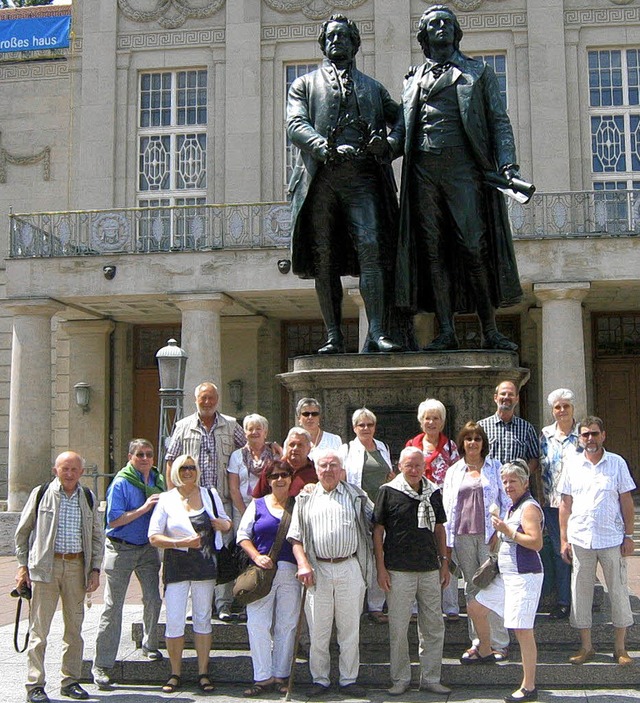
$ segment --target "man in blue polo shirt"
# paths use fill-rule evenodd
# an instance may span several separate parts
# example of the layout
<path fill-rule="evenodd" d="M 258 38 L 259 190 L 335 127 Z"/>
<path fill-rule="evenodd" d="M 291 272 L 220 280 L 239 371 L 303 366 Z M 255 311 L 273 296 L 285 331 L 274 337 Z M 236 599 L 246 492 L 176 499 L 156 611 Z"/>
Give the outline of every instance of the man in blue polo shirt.
<path fill-rule="evenodd" d="M 130 442 L 127 465 L 116 475 L 107 492 L 106 533 L 105 557 L 103 566 L 106 579 L 104 595 L 104 609 L 100 621 L 96 643 L 96 651 L 92 673 L 95 682 L 99 688 L 109 687 L 112 681 L 111 671 L 114 666 L 120 640 L 122 623 L 122 611 L 131 574 L 135 573 L 142 587 L 144 636 L 142 650 L 144 655 L 153 660 L 163 659 L 158 649 L 157 636 L 157 624 L 161 607 L 161 599 L 159 591 L 159 573 L 160 563 L 158 551 L 149 544 L 147 533 L 152 512 L 161 492 L 165 490 L 164 478 L 153 465 L 154 449 L 147 439 L 135 439 Z"/>

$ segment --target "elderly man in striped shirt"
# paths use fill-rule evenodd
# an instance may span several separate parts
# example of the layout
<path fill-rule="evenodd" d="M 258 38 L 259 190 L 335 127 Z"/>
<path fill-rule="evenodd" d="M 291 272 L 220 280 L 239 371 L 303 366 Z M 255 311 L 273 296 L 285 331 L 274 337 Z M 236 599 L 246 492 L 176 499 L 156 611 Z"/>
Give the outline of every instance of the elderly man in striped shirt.
<path fill-rule="evenodd" d="M 298 564 L 298 578 L 308 589 L 305 608 L 311 639 L 309 666 L 313 682 L 309 697 L 318 697 L 328 692 L 330 684 L 330 662 L 329 645 L 333 622 L 335 618 L 339 649 L 340 691 L 343 695 L 361 697 L 365 691 L 357 682 L 359 667 L 359 627 L 364 595 L 373 563 L 371 531 L 372 525 L 373 504 L 364 491 L 339 479 L 343 471 L 343 463 L 336 451 L 328 449 L 318 452 L 314 458 L 319 482 L 310 493 L 302 492 L 297 498 L 288 535 Z"/>

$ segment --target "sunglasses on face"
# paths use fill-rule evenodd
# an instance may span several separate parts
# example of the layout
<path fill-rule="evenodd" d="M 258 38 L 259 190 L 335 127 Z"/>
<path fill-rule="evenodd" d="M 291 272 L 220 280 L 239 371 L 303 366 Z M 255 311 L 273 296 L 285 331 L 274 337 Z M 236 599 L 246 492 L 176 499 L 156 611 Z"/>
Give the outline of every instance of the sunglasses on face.
<path fill-rule="evenodd" d="M 150 451 L 144 452 L 140 451 L 135 453 L 135 456 L 139 458 L 152 458 L 154 457 L 154 453 Z"/>
<path fill-rule="evenodd" d="M 287 472 L 283 472 L 279 473 L 273 473 L 268 476 L 269 480 L 274 480 L 290 478 L 291 474 Z"/>
<path fill-rule="evenodd" d="M 317 417 L 321 414 L 319 411 L 303 411 L 305 412 L 301 412 L 301 416 L 306 417 Z"/>
<path fill-rule="evenodd" d="M 601 432 L 599 431 L 587 431 L 589 432 L 584 432 L 579 435 L 583 438 L 587 439 L 591 437 L 596 437 L 600 436 Z"/>
<path fill-rule="evenodd" d="M 196 469 L 195 465 L 184 465 L 180 467 L 179 471 L 196 471 Z"/>

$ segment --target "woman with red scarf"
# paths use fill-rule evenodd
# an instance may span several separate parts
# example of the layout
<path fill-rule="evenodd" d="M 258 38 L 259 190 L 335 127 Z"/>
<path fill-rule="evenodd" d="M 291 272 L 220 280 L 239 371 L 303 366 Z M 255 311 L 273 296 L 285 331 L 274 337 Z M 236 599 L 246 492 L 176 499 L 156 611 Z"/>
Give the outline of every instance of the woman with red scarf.
<path fill-rule="evenodd" d="M 442 402 L 436 399 L 430 398 L 422 402 L 418 408 L 417 418 L 423 431 L 418 435 L 407 441 L 405 447 L 418 447 L 425 455 L 425 476 L 439 487 L 443 485 L 447 470 L 460 459 L 456 443 L 445 436 L 443 432 L 446 419 L 446 409 Z M 454 575 L 450 580 L 449 586 L 443 591 L 442 607 L 448 621 L 458 620 L 459 616 L 458 593 L 458 580 Z"/>

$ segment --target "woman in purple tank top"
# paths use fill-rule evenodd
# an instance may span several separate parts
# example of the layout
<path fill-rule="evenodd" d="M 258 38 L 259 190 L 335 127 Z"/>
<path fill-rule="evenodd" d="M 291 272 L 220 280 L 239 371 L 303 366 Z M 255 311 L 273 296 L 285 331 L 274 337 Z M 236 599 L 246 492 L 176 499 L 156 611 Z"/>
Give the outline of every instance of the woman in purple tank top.
<path fill-rule="evenodd" d="M 539 553 L 543 543 L 542 533 L 544 520 L 541 508 L 529 493 L 529 471 L 525 461 L 519 459 L 502 466 L 501 476 L 505 491 L 513 503 L 504 520 L 496 516 L 492 518 L 493 526 L 500 535 L 501 543 L 498 555 L 499 573 L 489 585 L 478 593 L 475 600 L 468 603 L 468 612 L 474 622 L 480 641 L 477 658 L 472 663 L 490 663 L 494 661 L 489 642 L 488 612 L 492 611 L 504 618 L 505 627 L 514 629 L 521 650 L 523 677 L 521 687 L 503 699 L 508 702 L 529 701 L 536 700 L 535 673 L 537 661 L 537 651 L 534 633 L 535 616 L 543 582 L 543 568 Z"/>
<path fill-rule="evenodd" d="M 281 520 L 286 512 L 291 513 L 294 499 L 288 499 L 293 472 L 287 463 L 275 461 L 266 470 L 267 480 L 271 492 L 261 498 L 254 499 L 247 507 L 242 517 L 237 534 L 237 542 L 257 566 L 266 569 L 277 568 L 270 592 L 262 598 L 247 605 L 247 626 L 254 672 L 254 684 L 244 692 L 244 697 L 254 697 L 274 689 L 280 693 L 286 693 L 292 661 L 294 642 L 301 597 L 301 587 L 296 578 L 297 566 L 290 544 L 285 538 L 274 565 L 268 554 L 274 544 Z"/>

